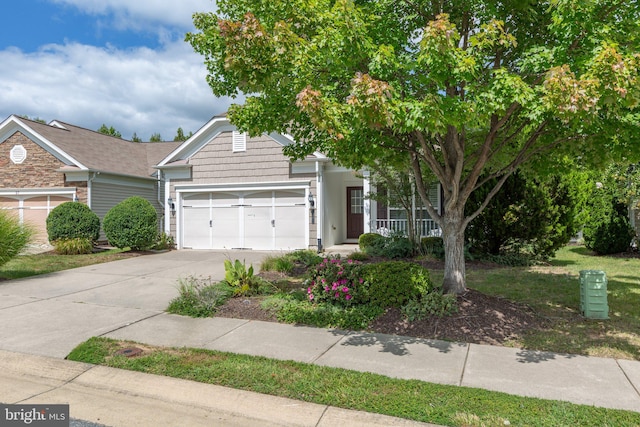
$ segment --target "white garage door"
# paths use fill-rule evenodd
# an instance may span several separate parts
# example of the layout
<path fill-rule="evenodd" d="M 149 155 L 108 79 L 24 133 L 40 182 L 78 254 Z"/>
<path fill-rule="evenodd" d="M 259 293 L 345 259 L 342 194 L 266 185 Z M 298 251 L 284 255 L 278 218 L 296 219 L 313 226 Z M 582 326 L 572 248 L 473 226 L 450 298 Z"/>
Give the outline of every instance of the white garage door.
<path fill-rule="evenodd" d="M 72 200 L 72 195 L 59 195 L 31 194 L 29 195 L 7 197 L 9 196 L 0 196 L 0 209 L 7 209 L 19 219 L 21 223 L 28 224 L 34 228 L 35 234 L 33 239 L 35 243 L 44 243 L 48 242 L 48 237 L 46 229 L 46 219 L 51 210 L 60 204 Z"/>
<path fill-rule="evenodd" d="M 184 195 L 182 205 L 183 247 L 197 249 L 233 249 L 237 248 L 265 250 L 281 250 L 306 248 L 306 210 L 304 189 L 298 190 L 282 190 L 223 192 L 210 192 Z"/>

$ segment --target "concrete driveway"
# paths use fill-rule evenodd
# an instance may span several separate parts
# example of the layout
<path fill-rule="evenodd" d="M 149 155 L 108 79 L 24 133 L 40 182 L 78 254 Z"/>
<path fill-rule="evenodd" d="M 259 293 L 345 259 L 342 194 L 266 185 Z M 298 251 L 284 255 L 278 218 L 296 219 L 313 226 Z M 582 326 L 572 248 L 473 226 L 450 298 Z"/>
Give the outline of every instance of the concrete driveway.
<path fill-rule="evenodd" d="M 190 276 L 209 277 L 214 281 L 224 278 L 224 259 L 243 260 L 248 265 L 253 264 L 257 272 L 261 260 L 269 253 L 249 251 L 193 251 L 183 250 L 131 258 L 114 262 L 89 266 L 30 278 L 0 282 L 0 349 L 18 352 L 63 358 L 76 346 L 92 336 L 99 336 L 162 314 L 171 299 L 177 296 L 178 279 Z"/>

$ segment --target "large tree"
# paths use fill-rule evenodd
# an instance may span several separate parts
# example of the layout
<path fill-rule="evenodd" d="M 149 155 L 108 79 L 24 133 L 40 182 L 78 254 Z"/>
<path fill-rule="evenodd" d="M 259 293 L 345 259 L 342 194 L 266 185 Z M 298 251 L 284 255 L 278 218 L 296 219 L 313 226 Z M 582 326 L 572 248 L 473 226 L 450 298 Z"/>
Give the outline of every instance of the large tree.
<path fill-rule="evenodd" d="M 252 134 L 274 131 L 291 134 L 297 142 L 286 149 L 287 154 L 297 159 L 318 149 L 345 166 L 357 168 L 373 165 L 382 157 L 397 156 L 407 161 L 418 192 L 431 215 L 443 231 L 445 250 L 444 289 L 456 293 L 465 291 L 464 230 L 502 186 L 507 177 L 527 161 L 538 166 L 552 163 L 555 154 L 577 156 L 583 163 L 603 162 L 622 153 L 633 158 L 638 151 L 639 62 L 640 6 L 637 1 L 585 0 L 219 0 L 217 13 L 196 13 L 193 20 L 198 31 L 187 35 L 187 41 L 205 57 L 209 84 L 217 96 L 246 96 L 246 103 L 230 107 L 229 119 L 241 129 Z M 496 178 L 496 184 L 476 211 L 465 216 L 464 209 L 470 194 L 486 182 Z M 438 214 L 427 198 L 427 181 L 435 175 L 444 190 L 443 215 Z"/>

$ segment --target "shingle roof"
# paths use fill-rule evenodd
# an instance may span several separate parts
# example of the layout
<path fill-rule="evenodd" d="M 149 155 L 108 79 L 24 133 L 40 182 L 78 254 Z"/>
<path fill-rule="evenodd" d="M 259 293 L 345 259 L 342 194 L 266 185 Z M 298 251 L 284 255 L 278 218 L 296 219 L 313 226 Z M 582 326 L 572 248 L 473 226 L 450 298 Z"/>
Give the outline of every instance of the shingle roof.
<path fill-rule="evenodd" d="M 155 172 L 154 166 L 182 143 L 180 142 L 144 143 L 135 143 L 118 138 L 106 135 L 59 121 L 54 122 L 65 128 L 54 126 L 20 118 L 33 130 L 80 163 L 90 169 L 99 171 L 132 176 L 149 177 Z"/>

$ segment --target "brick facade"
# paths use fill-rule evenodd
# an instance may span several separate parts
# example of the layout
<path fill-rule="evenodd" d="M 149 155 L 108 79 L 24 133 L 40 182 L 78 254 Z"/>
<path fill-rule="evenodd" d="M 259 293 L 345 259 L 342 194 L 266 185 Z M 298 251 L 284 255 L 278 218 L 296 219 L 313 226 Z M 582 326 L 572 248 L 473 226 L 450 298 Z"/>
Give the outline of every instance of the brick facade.
<path fill-rule="evenodd" d="M 20 132 L 16 132 L 6 140 L 0 144 L 0 188 L 35 188 L 58 187 L 76 187 L 78 183 L 71 183 L 74 185 L 66 185 L 64 181 L 64 174 L 56 171 L 65 165 L 37 144 Z M 10 158 L 10 150 L 17 145 L 22 145 L 25 149 L 27 153 L 26 158 L 22 164 L 14 164 Z"/>

